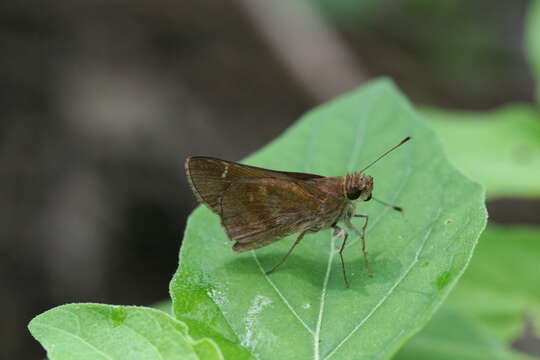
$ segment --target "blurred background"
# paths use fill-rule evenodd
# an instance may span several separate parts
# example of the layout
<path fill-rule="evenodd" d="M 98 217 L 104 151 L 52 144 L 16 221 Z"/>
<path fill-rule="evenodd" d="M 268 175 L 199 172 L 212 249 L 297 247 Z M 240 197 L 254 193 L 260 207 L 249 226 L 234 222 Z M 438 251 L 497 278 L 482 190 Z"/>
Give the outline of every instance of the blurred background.
<path fill-rule="evenodd" d="M 44 351 L 25 329 L 30 318 L 59 304 L 78 302 L 148 305 L 168 298 L 168 283 L 176 268 L 185 220 L 196 204 L 185 179 L 183 161 L 187 155 L 207 155 L 238 161 L 276 137 L 308 109 L 379 75 L 390 76 L 413 102 L 457 109 L 489 109 L 512 101 L 533 102 L 535 85 L 523 52 L 524 21 L 530 1 L 400 0 L 311 0 L 292 2 L 276 2 L 261 0 L 133 0 L 127 1 L 29 0 L 0 3 L 0 290 L 0 358 L 23 359 L 44 358 Z M 540 224 L 538 201 L 507 198 L 488 203 L 492 222 Z"/>

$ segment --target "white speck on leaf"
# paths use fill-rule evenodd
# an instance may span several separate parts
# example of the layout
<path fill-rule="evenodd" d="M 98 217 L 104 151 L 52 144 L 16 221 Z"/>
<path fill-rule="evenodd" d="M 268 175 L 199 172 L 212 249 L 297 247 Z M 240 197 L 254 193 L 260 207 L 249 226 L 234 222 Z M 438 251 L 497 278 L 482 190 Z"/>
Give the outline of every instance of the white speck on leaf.
<path fill-rule="evenodd" d="M 208 291 L 208 296 L 210 296 L 216 305 L 221 306 L 227 303 L 227 299 L 225 295 L 222 291 L 215 289 L 211 289 L 213 290 Z"/>
<path fill-rule="evenodd" d="M 258 316 L 263 309 L 271 304 L 273 302 L 270 298 L 260 295 L 256 295 L 253 300 L 247 312 L 244 323 L 245 323 L 245 334 L 241 342 L 241 345 L 253 350 L 255 349 L 257 345 L 258 339 L 262 334 L 254 329 L 256 325 Z"/>

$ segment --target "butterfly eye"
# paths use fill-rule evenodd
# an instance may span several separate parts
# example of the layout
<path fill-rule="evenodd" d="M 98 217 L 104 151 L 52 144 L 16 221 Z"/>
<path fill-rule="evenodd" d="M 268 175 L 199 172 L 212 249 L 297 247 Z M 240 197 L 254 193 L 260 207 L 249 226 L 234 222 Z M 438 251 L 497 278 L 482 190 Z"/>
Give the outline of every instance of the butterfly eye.
<path fill-rule="evenodd" d="M 353 190 L 347 194 L 347 198 L 350 200 L 355 200 L 359 198 L 361 194 L 361 190 L 356 189 L 354 190 Z"/>

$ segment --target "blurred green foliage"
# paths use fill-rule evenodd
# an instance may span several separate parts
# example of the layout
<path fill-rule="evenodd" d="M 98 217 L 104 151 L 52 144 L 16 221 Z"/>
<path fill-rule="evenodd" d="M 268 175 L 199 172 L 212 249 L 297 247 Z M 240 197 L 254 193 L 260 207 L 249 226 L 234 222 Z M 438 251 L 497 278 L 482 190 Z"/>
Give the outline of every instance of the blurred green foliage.
<path fill-rule="evenodd" d="M 400 360 L 475 360 L 524 360 L 532 358 L 511 350 L 474 321 L 467 316 L 465 312 L 454 309 L 450 306 L 444 305 L 433 317 L 425 328 L 402 347 L 393 359 Z"/>
<path fill-rule="evenodd" d="M 526 105 L 509 105 L 492 111 L 476 112 L 469 112 L 444 110 L 433 108 L 423 110 L 424 114 L 443 141 L 448 155 L 454 164 L 467 175 L 485 186 L 488 198 L 505 197 L 540 197 L 540 117 L 538 112 L 534 107 Z"/>

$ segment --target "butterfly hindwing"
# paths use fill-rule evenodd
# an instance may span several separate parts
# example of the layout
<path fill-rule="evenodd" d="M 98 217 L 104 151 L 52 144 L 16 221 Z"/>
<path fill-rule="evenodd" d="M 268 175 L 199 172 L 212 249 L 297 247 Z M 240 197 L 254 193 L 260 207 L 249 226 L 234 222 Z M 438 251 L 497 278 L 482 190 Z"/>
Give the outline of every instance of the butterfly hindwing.
<path fill-rule="evenodd" d="M 222 197 L 220 206 L 221 220 L 229 238 L 236 242 L 234 250 L 243 251 L 261 247 L 278 240 L 288 235 L 310 227 L 320 210 L 321 202 L 294 182 L 283 179 L 270 179 L 265 178 L 236 181 Z"/>

